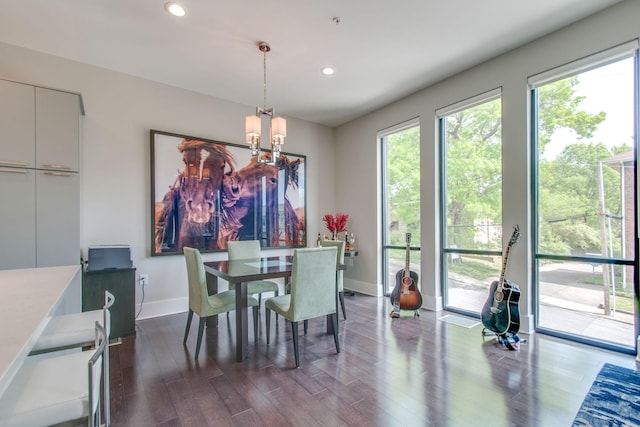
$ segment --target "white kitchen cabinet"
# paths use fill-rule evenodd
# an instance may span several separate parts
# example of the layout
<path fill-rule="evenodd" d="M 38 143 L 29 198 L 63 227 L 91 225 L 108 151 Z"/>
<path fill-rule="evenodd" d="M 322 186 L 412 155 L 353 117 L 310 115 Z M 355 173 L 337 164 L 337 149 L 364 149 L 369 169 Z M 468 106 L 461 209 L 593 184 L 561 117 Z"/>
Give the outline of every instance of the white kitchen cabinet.
<path fill-rule="evenodd" d="M 32 267 L 36 266 L 35 256 L 36 252 L 36 204 L 35 189 L 36 173 L 35 169 L 0 167 L 0 269 L 11 269 Z"/>
<path fill-rule="evenodd" d="M 0 269 L 6 269 L 80 264 L 79 152 L 81 109 L 81 97 L 76 94 L 0 80 Z"/>
<path fill-rule="evenodd" d="M 31 168 L 35 167 L 35 90 L 33 86 L 0 80 L 0 167 L 22 167 Z"/>
<path fill-rule="evenodd" d="M 43 267 L 80 264 L 80 245 L 79 174 L 73 172 L 38 170 L 36 178 L 36 266 Z"/>
<path fill-rule="evenodd" d="M 35 125 L 35 160 L 36 168 L 57 170 L 78 171 L 79 167 L 79 125 L 80 115 L 78 95 L 42 88 L 36 88 L 35 105 L 36 118 Z"/>

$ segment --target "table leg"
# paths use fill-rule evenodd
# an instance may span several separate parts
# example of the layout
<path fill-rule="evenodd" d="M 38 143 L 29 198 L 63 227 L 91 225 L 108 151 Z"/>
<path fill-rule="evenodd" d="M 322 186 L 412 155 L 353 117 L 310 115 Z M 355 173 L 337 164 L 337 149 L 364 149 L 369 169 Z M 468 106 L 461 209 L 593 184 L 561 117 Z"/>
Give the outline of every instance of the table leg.
<path fill-rule="evenodd" d="M 338 282 L 338 277 L 339 273 L 340 272 L 336 271 L 335 295 L 336 316 L 338 316 L 338 309 L 339 301 L 337 284 Z M 330 315 L 326 315 L 326 334 L 333 333 L 333 324 Z"/>
<path fill-rule="evenodd" d="M 248 319 L 247 296 L 247 284 L 245 282 L 235 284 L 236 300 L 236 361 L 240 362 L 244 360 L 248 357 Z"/>
<path fill-rule="evenodd" d="M 211 295 L 218 293 L 218 278 L 211 274 L 206 274 L 206 278 L 208 294 Z M 207 318 L 205 323 L 207 327 L 212 327 L 214 328 L 218 326 L 218 316 L 214 315 Z"/>
<path fill-rule="evenodd" d="M 345 257 L 344 263 L 347 267 L 347 269 L 349 269 L 353 267 L 354 262 L 353 258 L 349 256 L 350 257 Z M 355 292 L 348 290 L 345 289 L 344 291 L 344 295 L 353 296 L 355 296 Z"/>

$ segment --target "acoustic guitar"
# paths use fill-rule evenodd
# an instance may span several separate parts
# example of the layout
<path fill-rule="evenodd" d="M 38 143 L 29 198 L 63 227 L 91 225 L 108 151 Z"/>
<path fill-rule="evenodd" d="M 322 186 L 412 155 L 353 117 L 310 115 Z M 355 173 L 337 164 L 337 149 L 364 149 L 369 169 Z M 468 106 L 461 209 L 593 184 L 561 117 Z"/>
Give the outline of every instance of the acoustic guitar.
<path fill-rule="evenodd" d="M 519 227 L 516 225 L 505 251 L 503 259 L 502 268 L 499 280 L 492 282 L 490 287 L 489 296 L 481 312 L 482 322 L 485 328 L 497 335 L 504 341 L 509 336 L 515 336 L 519 332 L 520 320 L 518 304 L 520 296 L 520 291 L 517 285 L 510 281 L 505 279 L 505 275 L 509 254 L 512 247 L 519 240 L 520 234 Z"/>
<path fill-rule="evenodd" d="M 391 317 L 399 317 L 399 310 L 415 310 L 415 315 L 419 315 L 418 309 L 422 306 L 422 297 L 417 287 L 418 280 L 418 276 L 416 272 L 410 270 L 409 266 L 410 258 L 410 247 L 411 233 L 406 233 L 405 239 L 406 241 L 406 260 L 404 269 L 399 270 L 396 274 L 396 284 L 390 296 L 391 301 L 394 307 L 391 313 Z"/>

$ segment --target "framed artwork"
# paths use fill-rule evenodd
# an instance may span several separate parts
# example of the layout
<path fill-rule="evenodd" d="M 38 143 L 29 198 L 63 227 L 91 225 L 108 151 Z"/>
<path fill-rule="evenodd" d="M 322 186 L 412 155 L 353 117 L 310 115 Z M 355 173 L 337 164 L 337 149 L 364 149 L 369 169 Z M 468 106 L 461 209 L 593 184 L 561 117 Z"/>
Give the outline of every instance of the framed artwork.
<path fill-rule="evenodd" d="M 181 254 L 184 246 L 194 247 L 203 252 L 225 251 L 229 240 L 259 240 L 263 248 L 293 248 L 306 246 L 306 157 L 283 152 L 274 165 L 262 164 L 250 156 L 250 147 L 210 140 L 203 138 L 152 130 L 150 134 L 151 152 L 151 237 L 151 256 Z"/>

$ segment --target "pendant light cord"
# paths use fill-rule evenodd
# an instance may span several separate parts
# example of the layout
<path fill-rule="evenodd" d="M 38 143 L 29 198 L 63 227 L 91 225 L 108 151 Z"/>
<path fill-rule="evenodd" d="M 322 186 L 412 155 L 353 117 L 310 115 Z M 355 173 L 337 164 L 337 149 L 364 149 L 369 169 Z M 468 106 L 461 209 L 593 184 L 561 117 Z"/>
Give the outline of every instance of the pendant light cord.
<path fill-rule="evenodd" d="M 264 95 L 263 106 L 265 110 L 267 107 L 267 92 L 266 61 L 266 51 L 263 51 L 263 85 Z"/>

